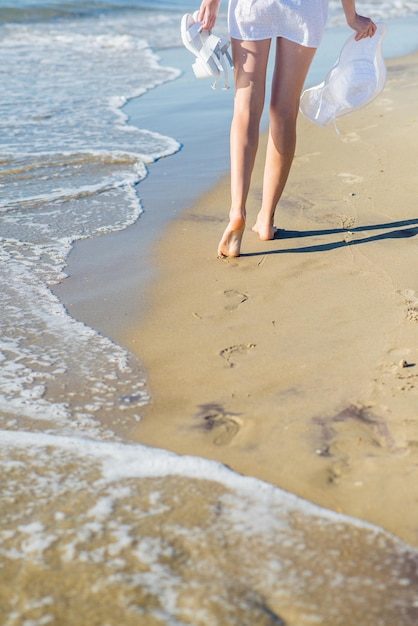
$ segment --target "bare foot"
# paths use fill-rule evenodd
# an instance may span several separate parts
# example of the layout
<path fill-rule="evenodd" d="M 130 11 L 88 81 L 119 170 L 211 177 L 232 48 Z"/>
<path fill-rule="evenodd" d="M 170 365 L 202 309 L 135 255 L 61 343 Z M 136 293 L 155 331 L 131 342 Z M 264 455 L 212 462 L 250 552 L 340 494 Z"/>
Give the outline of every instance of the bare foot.
<path fill-rule="evenodd" d="M 260 239 L 265 241 L 274 239 L 275 235 L 278 230 L 278 228 L 274 226 L 272 222 L 264 223 L 262 219 L 258 216 L 255 224 L 252 229 L 252 231 L 257 233 Z"/>
<path fill-rule="evenodd" d="M 240 254 L 240 248 L 245 226 L 245 219 L 241 217 L 231 220 L 225 230 L 218 247 L 218 258 L 231 257 L 238 257 Z"/>

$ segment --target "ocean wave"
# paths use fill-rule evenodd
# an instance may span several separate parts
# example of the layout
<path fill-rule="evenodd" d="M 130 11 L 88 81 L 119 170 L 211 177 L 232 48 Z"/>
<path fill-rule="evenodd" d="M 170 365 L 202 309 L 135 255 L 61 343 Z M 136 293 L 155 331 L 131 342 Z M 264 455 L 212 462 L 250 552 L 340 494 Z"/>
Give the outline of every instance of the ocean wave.
<path fill-rule="evenodd" d="M 89 441 L 84 439 L 2 431 L 0 435 L 1 459 L 9 480 L 2 493 L 2 521 L 0 552 L 0 586 L 7 589 L 0 611 L 5 625 L 58 622 L 64 626 L 77 622 L 88 623 L 92 615 L 95 622 L 115 626 L 120 623 L 207 626 L 213 624 L 279 626 L 370 624 L 415 626 L 418 615 L 416 584 L 418 572 L 418 552 L 379 528 L 315 506 L 258 479 L 241 476 L 215 462 L 133 445 Z"/>
<path fill-rule="evenodd" d="M 2 27 L 0 59 L 8 80 L 2 82 L 0 127 L 2 136 L 2 159 L 0 212 L 2 217 L 0 277 L 4 286 L 0 299 L 0 357 L 2 364 L 0 375 L 0 412 L 2 423 L 13 429 L 47 430 L 51 432 L 76 432 L 102 439 L 128 428 L 140 418 L 140 408 L 150 400 L 144 373 L 138 360 L 121 347 L 71 317 L 50 289 L 64 278 L 67 258 L 75 241 L 125 229 L 137 220 L 143 209 L 135 187 L 147 174 L 147 164 L 178 151 L 179 143 L 174 139 L 149 130 L 132 126 L 122 108 L 127 101 L 177 77 L 177 69 L 162 66 L 147 42 L 143 25 L 123 19 L 117 23 L 102 16 L 88 24 L 81 19 L 40 23 L 8 24 Z"/>

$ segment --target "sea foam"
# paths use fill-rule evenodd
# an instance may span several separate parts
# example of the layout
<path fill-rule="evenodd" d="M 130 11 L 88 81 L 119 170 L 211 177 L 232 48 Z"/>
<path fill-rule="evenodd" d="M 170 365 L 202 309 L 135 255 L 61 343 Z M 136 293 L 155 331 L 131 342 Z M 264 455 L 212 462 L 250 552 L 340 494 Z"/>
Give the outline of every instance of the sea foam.
<path fill-rule="evenodd" d="M 65 267 L 73 242 L 123 229 L 134 223 L 143 210 L 135 187 L 147 174 L 147 164 L 178 151 L 179 143 L 173 138 L 132 126 L 121 108 L 127 101 L 177 77 L 179 70 L 162 66 L 146 40 L 147 24 L 122 17 L 110 19 L 100 15 L 92 19 L 2 24 L 1 29 L 0 62 L 8 71 L 8 81 L 2 81 L 3 91 L 1 101 L 2 168 L 0 209 L 1 219 L 1 249 L 0 356 L 3 366 L 0 373 L 0 412 L 9 427 L 20 428 L 31 419 L 31 428 L 62 432 L 79 432 L 100 437 L 111 434 L 99 421 L 127 422 L 141 418 L 138 410 L 149 398 L 142 366 L 136 358 L 95 331 L 70 317 L 63 306 L 51 292 L 49 288 L 65 278 Z"/>
<path fill-rule="evenodd" d="M 239 626 L 246 624 L 296 624 L 304 626 L 315 623 L 339 626 L 354 623 L 413 626 L 418 615 L 418 552 L 377 527 L 315 506 L 260 480 L 239 475 L 216 462 L 140 446 L 40 434 L 2 431 L 0 435 L 1 459 L 9 480 L 2 494 L 2 520 L 0 552 L 0 587 L 7 582 L 1 572 L 8 572 L 7 583 L 13 590 L 2 610 L 9 611 L 6 626 L 14 625 L 12 605 L 20 604 L 19 620 L 41 618 L 70 625 L 73 612 L 83 622 L 93 609 L 97 623 L 116 624 L 121 620 L 138 625 L 147 618 L 166 625 L 191 623 L 201 626 L 223 623 Z M 15 585 L 14 571 L 19 572 L 19 580 L 36 577 L 37 584 Z"/>

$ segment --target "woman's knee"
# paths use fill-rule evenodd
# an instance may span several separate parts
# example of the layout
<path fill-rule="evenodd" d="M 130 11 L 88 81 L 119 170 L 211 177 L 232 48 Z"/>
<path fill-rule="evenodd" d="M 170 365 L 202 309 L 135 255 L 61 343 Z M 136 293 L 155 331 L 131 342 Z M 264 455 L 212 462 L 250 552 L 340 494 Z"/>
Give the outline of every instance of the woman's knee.
<path fill-rule="evenodd" d="M 264 93 L 250 87 L 242 90 L 238 89 L 236 92 L 234 104 L 234 117 L 239 119 L 249 125 L 259 125 L 264 106 Z"/>
<path fill-rule="evenodd" d="M 296 102 L 286 102 L 282 103 L 272 100 L 270 104 L 270 125 L 280 128 L 285 128 L 289 130 L 295 130 L 299 109 L 299 100 Z"/>

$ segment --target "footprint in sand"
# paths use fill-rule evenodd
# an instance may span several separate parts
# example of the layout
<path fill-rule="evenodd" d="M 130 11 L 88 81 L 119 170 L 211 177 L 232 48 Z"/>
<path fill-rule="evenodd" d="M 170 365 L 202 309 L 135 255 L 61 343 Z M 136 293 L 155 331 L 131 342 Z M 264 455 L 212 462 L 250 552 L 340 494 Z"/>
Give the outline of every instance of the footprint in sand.
<path fill-rule="evenodd" d="M 219 446 L 228 445 L 237 434 L 242 426 L 242 422 L 234 415 L 229 413 L 219 404 L 214 403 L 212 404 L 201 405 L 199 413 L 196 416 L 200 421 L 199 427 L 214 434 L 213 443 Z"/>
<path fill-rule="evenodd" d="M 232 311 L 238 309 L 239 306 L 248 300 L 248 294 L 232 289 L 224 290 L 224 294 L 228 301 L 228 304 L 224 307 L 226 311 L 227 310 Z"/>
<path fill-rule="evenodd" d="M 327 462 L 324 468 L 324 479 L 329 484 L 337 484 L 350 474 L 355 464 L 358 454 L 374 457 L 381 455 L 387 455 L 387 451 L 394 449 L 394 442 L 385 419 L 372 415 L 367 408 L 358 406 L 349 406 L 334 417 L 322 418 L 313 418 L 313 423 L 318 429 L 316 439 L 316 455 L 327 458 Z"/>
<path fill-rule="evenodd" d="M 232 368 L 236 366 L 235 358 L 238 356 L 247 354 L 251 349 L 255 348 L 255 344 L 249 343 L 251 344 L 240 344 L 231 346 L 221 350 L 220 355 L 226 362 L 229 368 Z"/>

